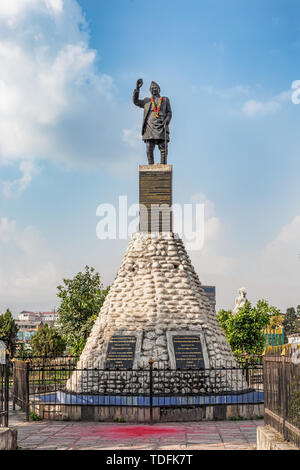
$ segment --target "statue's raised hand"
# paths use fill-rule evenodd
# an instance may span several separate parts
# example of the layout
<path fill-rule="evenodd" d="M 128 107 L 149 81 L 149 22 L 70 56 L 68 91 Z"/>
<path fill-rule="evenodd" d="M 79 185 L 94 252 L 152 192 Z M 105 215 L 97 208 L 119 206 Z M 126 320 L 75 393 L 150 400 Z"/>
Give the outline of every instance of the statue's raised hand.
<path fill-rule="evenodd" d="M 138 79 L 136 85 L 136 89 L 140 89 L 141 88 L 143 84 L 143 80 L 142 79 Z"/>

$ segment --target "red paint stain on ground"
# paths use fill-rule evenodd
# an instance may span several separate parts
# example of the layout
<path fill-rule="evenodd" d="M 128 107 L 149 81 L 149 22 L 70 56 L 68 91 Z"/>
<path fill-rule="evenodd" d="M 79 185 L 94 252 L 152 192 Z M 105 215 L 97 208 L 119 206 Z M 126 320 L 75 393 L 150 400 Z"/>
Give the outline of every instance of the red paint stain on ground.
<path fill-rule="evenodd" d="M 92 426 L 83 428 L 79 428 L 75 425 L 72 430 L 69 430 L 69 432 L 85 437 L 111 439 L 141 439 L 155 437 L 164 437 L 177 434 L 183 433 L 186 431 L 182 428 L 176 427 L 144 426 Z"/>

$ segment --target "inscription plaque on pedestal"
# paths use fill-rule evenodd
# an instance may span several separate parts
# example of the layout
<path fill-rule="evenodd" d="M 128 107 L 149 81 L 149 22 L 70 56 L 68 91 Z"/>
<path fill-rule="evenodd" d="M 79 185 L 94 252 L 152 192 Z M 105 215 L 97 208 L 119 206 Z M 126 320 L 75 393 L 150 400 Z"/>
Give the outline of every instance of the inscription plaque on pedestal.
<path fill-rule="evenodd" d="M 135 352 L 136 342 L 136 336 L 123 336 L 113 336 L 110 340 L 108 344 L 106 363 L 105 368 L 107 369 L 111 369 L 128 370 L 132 369 Z"/>
<path fill-rule="evenodd" d="M 199 336 L 190 336 L 182 335 L 184 336 L 177 335 L 179 336 L 173 336 L 173 343 L 177 369 L 200 369 L 204 368 L 204 362 L 201 342 Z"/>
<path fill-rule="evenodd" d="M 154 165 L 139 165 L 139 193 L 140 215 L 140 232 L 172 232 L 172 165 L 152 164 Z"/>

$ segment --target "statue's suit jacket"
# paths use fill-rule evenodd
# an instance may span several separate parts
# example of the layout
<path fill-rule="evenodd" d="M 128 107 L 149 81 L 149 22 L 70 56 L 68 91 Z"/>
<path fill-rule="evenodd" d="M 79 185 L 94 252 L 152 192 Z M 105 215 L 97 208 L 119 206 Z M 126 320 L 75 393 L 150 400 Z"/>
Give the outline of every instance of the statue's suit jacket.
<path fill-rule="evenodd" d="M 139 99 L 139 89 L 135 89 L 133 93 L 133 102 L 135 105 L 144 109 L 144 113 L 142 129 L 142 136 L 144 135 L 147 119 L 149 113 L 151 109 L 152 103 L 151 105 L 151 100 L 148 96 L 142 100 Z M 167 97 L 162 97 L 162 101 L 160 110 L 159 114 L 164 122 L 166 120 L 166 131 L 169 135 L 169 126 L 168 126 L 170 122 L 172 117 L 172 113 L 169 98 Z"/>

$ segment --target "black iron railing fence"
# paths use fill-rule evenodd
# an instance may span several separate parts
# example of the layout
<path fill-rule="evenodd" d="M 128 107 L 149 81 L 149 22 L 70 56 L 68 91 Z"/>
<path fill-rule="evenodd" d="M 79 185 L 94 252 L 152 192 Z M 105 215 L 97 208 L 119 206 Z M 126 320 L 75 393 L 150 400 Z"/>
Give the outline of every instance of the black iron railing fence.
<path fill-rule="evenodd" d="M 272 348 L 267 351 L 263 361 L 264 367 L 264 388 L 265 410 L 265 423 L 271 426 L 281 433 L 285 439 L 294 443 L 300 448 L 300 347 L 290 345 L 289 347 L 285 346 L 276 348 Z"/>
<path fill-rule="evenodd" d="M 6 364 L 0 364 L 0 427 L 8 427 L 8 421 L 9 399 L 9 370 L 8 355 L 6 355 Z"/>
<path fill-rule="evenodd" d="M 150 407 L 150 420 L 151 422 L 154 406 L 171 406 L 176 407 L 209 405 L 254 404 L 263 403 L 263 371 L 261 360 L 256 363 L 245 360 L 239 364 L 235 362 L 216 363 L 209 369 L 174 370 L 159 368 L 156 363 L 145 364 L 144 368 L 136 370 L 110 370 L 92 367 L 90 362 L 77 367 L 77 361 L 66 358 L 57 358 L 51 361 L 48 357 L 38 360 L 14 361 L 13 388 L 13 402 L 25 410 L 28 419 L 30 404 L 48 404 L 53 412 L 62 405 L 75 406 L 91 406 L 106 407 L 113 406 Z"/>
<path fill-rule="evenodd" d="M 29 420 L 29 394 L 30 392 L 29 385 L 30 361 L 14 360 L 13 365 L 13 381 L 12 385 L 13 387 L 13 408 L 15 411 L 15 405 L 17 405 L 26 412 L 26 419 Z"/>

